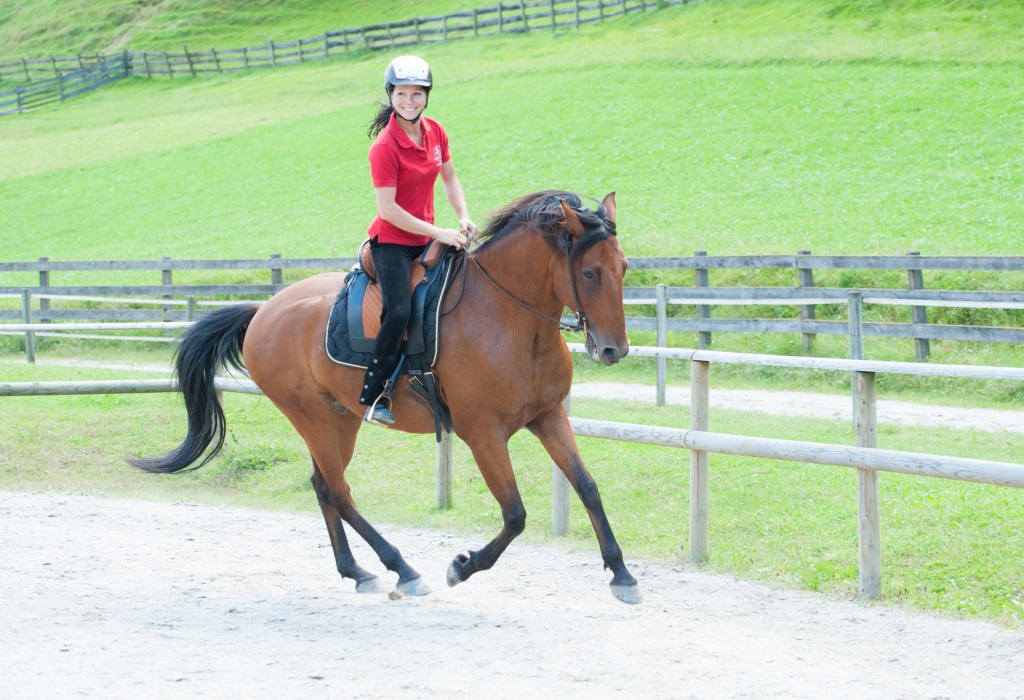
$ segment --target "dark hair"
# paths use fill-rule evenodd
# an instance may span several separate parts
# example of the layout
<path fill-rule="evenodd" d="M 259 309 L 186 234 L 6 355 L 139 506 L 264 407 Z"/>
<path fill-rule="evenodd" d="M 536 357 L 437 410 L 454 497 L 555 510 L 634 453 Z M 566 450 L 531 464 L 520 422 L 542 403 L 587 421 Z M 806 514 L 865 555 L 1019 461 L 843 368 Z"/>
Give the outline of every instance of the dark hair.
<path fill-rule="evenodd" d="M 388 124 L 394 109 L 390 103 L 378 102 L 378 110 L 376 115 L 371 122 L 367 132 L 369 138 L 373 141 Z"/>

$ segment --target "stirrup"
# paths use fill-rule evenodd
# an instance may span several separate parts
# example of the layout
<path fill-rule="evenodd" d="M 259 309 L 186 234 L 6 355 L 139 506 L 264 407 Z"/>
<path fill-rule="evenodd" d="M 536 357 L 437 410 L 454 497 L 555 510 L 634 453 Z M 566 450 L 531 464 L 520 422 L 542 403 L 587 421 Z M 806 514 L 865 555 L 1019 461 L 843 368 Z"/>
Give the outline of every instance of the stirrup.
<path fill-rule="evenodd" d="M 383 396 L 377 399 L 372 405 L 367 408 L 363 420 L 368 423 L 382 427 L 386 427 L 392 425 L 395 421 L 395 417 L 391 410 L 380 401 Z"/>

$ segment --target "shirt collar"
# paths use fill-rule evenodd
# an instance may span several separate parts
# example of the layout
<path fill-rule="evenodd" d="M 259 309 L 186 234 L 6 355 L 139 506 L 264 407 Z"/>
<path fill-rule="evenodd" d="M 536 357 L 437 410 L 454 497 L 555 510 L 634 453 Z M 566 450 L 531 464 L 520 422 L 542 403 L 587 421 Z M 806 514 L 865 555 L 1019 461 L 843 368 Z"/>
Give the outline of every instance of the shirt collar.
<path fill-rule="evenodd" d="M 399 145 L 405 148 L 413 148 L 423 150 L 423 148 L 414 143 L 397 122 L 398 118 L 396 114 L 392 113 L 388 126 L 388 131 Z M 432 132 L 432 128 L 426 118 L 421 115 L 420 122 L 424 135 L 424 143 L 426 140 L 426 136 Z"/>

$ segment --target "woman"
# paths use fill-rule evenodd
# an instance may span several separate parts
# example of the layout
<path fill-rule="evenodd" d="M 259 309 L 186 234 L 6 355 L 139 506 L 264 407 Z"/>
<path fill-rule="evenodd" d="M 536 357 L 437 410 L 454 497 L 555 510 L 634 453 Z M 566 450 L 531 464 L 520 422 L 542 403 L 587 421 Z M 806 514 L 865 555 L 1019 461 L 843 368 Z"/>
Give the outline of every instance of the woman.
<path fill-rule="evenodd" d="M 386 381 L 396 369 L 400 355 L 399 349 L 411 311 L 409 280 L 412 265 L 434 238 L 461 250 L 478 230 L 469 216 L 464 194 L 450 158 L 447 135 L 439 123 L 423 115 L 432 85 L 431 70 L 426 62 L 415 56 L 402 56 L 392 61 L 384 72 L 388 104 L 382 104 L 367 133 L 374 141 L 369 152 L 371 179 L 375 190 L 378 213 L 368 230 L 372 255 L 383 298 L 381 326 L 364 380 L 360 403 L 367 406 L 363 420 L 378 425 L 391 425 L 395 418 L 382 396 Z M 443 228 L 434 225 L 434 185 L 439 173 L 442 179 L 445 193 L 459 220 L 459 229 Z"/>

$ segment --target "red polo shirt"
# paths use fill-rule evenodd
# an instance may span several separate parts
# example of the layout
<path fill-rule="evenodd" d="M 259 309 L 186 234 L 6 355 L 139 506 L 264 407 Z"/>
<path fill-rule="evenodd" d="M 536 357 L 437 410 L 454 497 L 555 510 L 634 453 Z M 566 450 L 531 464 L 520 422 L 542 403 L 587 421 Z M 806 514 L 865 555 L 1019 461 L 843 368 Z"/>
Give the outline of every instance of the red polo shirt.
<path fill-rule="evenodd" d="M 434 186 L 443 163 L 450 160 L 448 140 L 443 127 L 436 121 L 424 116 L 420 119 L 423 133 L 423 145 L 419 146 L 412 141 L 397 122 L 397 118 L 393 113 L 389 124 L 378 135 L 368 153 L 373 187 L 396 187 L 396 204 L 412 215 L 430 223 L 434 223 Z M 406 245 L 424 245 L 432 241 L 431 237 L 414 234 L 400 229 L 383 219 L 378 213 L 368 230 L 369 236 L 383 243 L 396 243 Z"/>

